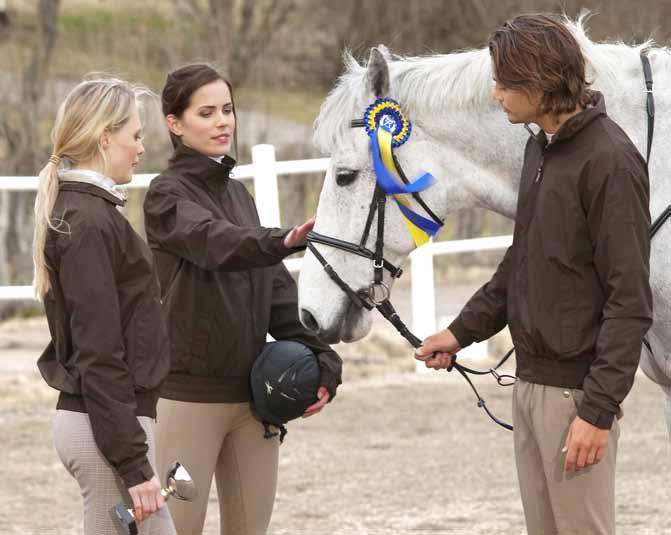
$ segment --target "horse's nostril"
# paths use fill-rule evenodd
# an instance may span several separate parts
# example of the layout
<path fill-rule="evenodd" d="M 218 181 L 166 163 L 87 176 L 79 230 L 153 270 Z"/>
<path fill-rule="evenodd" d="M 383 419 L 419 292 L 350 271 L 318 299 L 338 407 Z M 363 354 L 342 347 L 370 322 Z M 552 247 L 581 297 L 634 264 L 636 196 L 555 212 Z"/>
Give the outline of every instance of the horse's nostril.
<path fill-rule="evenodd" d="M 319 326 L 316 320 L 312 314 L 308 311 L 301 308 L 300 311 L 300 320 L 304 327 L 311 331 L 315 333 L 319 332 Z"/>

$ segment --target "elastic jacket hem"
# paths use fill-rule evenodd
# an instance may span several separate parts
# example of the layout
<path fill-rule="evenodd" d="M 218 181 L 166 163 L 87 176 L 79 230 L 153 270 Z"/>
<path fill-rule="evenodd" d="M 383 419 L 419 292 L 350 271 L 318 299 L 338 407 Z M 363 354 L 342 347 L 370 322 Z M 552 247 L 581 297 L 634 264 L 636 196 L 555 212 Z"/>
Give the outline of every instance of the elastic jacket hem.
<path fill-rule="evenodd" d="M 158 391 L 154 390 L 147 392 L 135 392 L 135 401 L 137 405 L 136 411 L 136 416 L 143 416 L 156 419 L 156 404 L 158 397 Z M 82 413 L 88 413 L 83 396 L 68 393 L 60 391 L 56 408 L 60 410 L 64 410 Z"/>
<path fill-rule="evenodd" d="M 527 353 L 516 347 L 517 377 L 527 382 L 564 388 L 573 388 L 582 389 L 584 380 L 589 372 L 594 355 L 579 354 L 571 358 L 563 358 L 552 355 L 542 355 Z"/>
<path fill-rule="evenodd" d="M 249 376 L 229 376 L 227 381 L 223 383 L 222 378 L 207 378 L 184 374 L 170 374 L 161 387 L 160 397 L 178 401 L 212 403 L 238 403 L 252 400 L 249 382 Z"/>

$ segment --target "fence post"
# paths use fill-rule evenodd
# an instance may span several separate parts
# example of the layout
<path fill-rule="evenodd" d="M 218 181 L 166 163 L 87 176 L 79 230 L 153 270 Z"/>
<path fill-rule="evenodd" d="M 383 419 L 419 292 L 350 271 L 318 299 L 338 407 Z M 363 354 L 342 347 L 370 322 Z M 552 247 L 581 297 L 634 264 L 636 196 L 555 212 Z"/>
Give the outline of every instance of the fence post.
<path fill-rule="evenodd" d="M 436 329 L 433 252 L 432 247 L 433 243 L 429 243 L 411 253 L 411 284 L 412 324 L 413 333 L 421 339 L 435 333 Z M 422 371 L 426 369 L 422 362 L 416 361 L 416 371 Z"/>
<path fill-rule="evenodd" d="M 255 200 L 260 219 L 261 225 L 269 227 L 279 227 L 281 224 L 280 219 L 279 198 L 277 178 L 275 150 L 273 145 L 266 144 L 254 145 L 251 150 L 254 169 L 254 179 Z"/>

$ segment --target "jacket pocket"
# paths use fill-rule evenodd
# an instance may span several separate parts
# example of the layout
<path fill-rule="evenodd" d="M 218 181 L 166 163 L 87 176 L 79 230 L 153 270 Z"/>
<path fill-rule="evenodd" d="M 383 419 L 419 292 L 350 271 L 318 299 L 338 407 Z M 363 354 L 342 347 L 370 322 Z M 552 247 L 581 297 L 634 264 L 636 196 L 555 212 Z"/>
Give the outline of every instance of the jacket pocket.
<path fill-rule="evenodd" d="M 220 289 L 216 283 L 216 272 L 203 271 L 190 264 L 185 263 L 179 273 L 169 293 L 164 300 L 164 306 L 168 312 L 171 343 L 171 369 L 174 373 L 191 375 L 201 377 L 211 377 L 216 375 L 216 354 L 213 354 L 213 342 L 221 335 L 217 331 L 217 317 L 219 313 Z M 234 336 L 229 330 L 226 336 Z"/>
<path fill-rule="evenodd" d="M 216 299 L 216 306 L 211 316 L 211 326 L 209 342 L 209 351 L 213 375 L 219 377 L 240 377 L 246 375 L 249 371 L 249 359 L 250 347 L 253 343 L 253 313 L 254 301 L 248 272 L 226 272 L 222 287 L 232 289 Z"/>
<path fill-rule="evenodd" d="M 137 306 L 127 328 L 126 345 L 127 360 L 135 385 L 143 389 L 153 389 L 160 385 L 169 369 L 169 358 L 167 330 L 163 318 L 160 302 L 157 297 L 148 297 Z"/>
<path fill-rule="evenodd" d="M 204 300 L 203 306 L 199 307 L 194 315 L 194 319 L 191 343 L 190 349 L 192 354 L 200 360 L 207 360 L 209 343 L 211 334 L 212 320 L 212 312 L 210 308 L 208 300 Z"/>
<path fill-rule="evenodd" d="M 579 346 L 578 320 L 577 315 L 576 289 L 575 280 L 571 273 L 562 268 L 559 279 L 560 296 L 559 303 L 559 307 L 560 319 L 558 328 L 560 329 L 560 353 L 565 354 L 574 352 Z"/>

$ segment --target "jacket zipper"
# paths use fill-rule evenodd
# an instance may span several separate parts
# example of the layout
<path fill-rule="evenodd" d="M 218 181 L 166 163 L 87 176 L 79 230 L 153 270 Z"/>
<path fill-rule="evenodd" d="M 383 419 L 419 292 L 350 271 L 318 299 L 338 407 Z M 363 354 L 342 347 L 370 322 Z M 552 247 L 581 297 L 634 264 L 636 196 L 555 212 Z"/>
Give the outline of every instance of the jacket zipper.
<path fill-rule="evenodd" d="M 533 182 L 535 184 L 540 182 L 542 178 L 542 174 L 545 157 L 546 152 L 549 145 L 546 141 L 546 144 L 541 147 L 541 157 L 535 178 Z M 528 124 L 525 124 L 524 127 L 536 141 L 540 144 L 537 134 L 530 128 Z"/>

